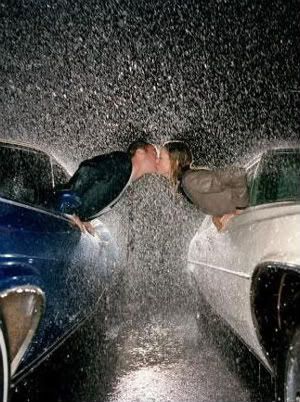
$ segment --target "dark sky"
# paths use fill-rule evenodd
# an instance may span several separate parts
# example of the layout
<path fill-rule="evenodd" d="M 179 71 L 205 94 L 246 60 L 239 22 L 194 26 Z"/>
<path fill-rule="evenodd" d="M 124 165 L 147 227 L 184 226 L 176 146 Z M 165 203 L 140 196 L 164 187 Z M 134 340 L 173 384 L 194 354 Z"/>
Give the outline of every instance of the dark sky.
<path fill-rule="evenodd" d="M 219 1 L 171 0 L 142 1 L 138 0 L 120 1 L 113 0 L 31 1 L 1 2 L 0 47 L 1 51 L 0 68 L 0 124 L 2 136 L 32 142 L 51 149 L 62 158 L 77 160 L 105 151 L 125 147 L 133 139 L 142 135 L 159 143 L 172 138 L 186 138 L 199 158 L 201 154 L 208 163 L 216 163 L 222 159 L 229 161 L 265 141 L 286 139 L 299 141 L 299 55 L 300 51 L 299 14 L 300 2 L 295 0 L 255 1 L 251 0 Z"/>

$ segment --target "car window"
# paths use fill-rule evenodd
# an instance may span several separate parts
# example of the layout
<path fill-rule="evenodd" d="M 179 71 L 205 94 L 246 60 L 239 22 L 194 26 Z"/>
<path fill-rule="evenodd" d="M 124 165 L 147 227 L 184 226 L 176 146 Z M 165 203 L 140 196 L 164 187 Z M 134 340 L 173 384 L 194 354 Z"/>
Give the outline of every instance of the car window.
<path fill-rule="evenodd" d="M 258 173 L 254 180 L 253 189 L 251 196 L 251 205 L 258 205 L 273 202 L 295 200 L 300 200 L 300 152 L 294 151 L 287 151 L 285 152 L 278 152 L 268 153 L 262 158 Z"/>
<path fill-rule="evenodd" d="M 50 158 L 45 154 L 41 152 L 28 150 L 20 147 L 0 146 L 0 196 L 14 200 L 19 202 L 31 204 L 37 206 L 46 206 L 47 201 L 52 193 L 53 189 Z"/>
<path fill-rule="evenodd" d="M 70 178 L 68 174 L 64 169 L 64 168 L 54 161 L 53 163 L 53 167 L 54 183 L 56 189 L 61 189 L 65 188 L 66 184 L 67 182 L 68 184 L 69 178 Z"/>

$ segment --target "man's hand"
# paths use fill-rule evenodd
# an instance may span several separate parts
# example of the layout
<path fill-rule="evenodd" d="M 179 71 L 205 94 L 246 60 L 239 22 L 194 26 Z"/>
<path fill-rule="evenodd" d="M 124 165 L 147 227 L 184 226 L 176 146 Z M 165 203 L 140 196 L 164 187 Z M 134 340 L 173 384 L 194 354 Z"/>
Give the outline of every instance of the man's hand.
<path fill-rule="evenodd" d="M 71 220 L 73 225 L 78 227 L 79 228 L 81 232 L 91 234 L 93 237 L 95 234 L 95 229 L 90 222 L 83 222 L 79 217 L 75 215 L 70 215 L 72 216 L 69 216 Z"/>

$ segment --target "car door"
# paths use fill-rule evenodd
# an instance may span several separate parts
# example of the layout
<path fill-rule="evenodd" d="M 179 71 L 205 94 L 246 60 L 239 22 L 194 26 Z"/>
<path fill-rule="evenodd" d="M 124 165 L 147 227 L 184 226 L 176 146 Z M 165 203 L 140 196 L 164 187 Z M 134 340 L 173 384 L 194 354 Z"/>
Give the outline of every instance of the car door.
<path fill-rule="evenodd" d="M 242 333 L 246 336 L 249 330 L 247 321 L 251 312 L 249 308 L 250 275 L 245 264 L 245 258 L 249 258 L 245 254 L 245 250 L 251 252 L 251 243 L 252 239 L 251 234 L 248 230 L 246 215 L 243 211 L 241 214 L 231 219 L 225 231 L 219 233 L 212 222 L 211 217 L 207 217 L 193 241 L 192 247 L 190 250 L 190 257 L 197 263 L 194 266 L 195 271 L 201 291 L 217 313 L 231 325 L 238 333 Z M 259 159 L 254 159 L 247 167 L 247 171 L 248 181 L 250 189 L 256 172 L 258 167 Z M 248 247 L 244 246 L 248 241 Z"/>
<path fill-rule="evenodd" d="M 38 333 L 27 355 L 26 364 L 38 356 L 41 350 L 45 351 L 56 343 L 69 331 L 78 324 L 84 315 L 94 306 L 103 289 L 106 271 L 107 258 L 104 258 L 108 242 L 79 231 L 65 216 L 54 211 L 49 203 L 53 190 L 54 181 L 51 157 L 45 153 L 20 146 L 12 146 L 8 144 L 0 146 L 0 189 L 1 203 L 0 212 L 1 240 L 0 251 L 2 256 L 8 256 L 10 265 L 14 270 L 15 277 L 21 271 L 21 267 L 27 266 L 38 277 L 46 297 L 46 302 L 44 314 Z M 21 279 L 26 282 L 26 278 Z"/>
<path fill-rule="evenodd" d="M 300 163 L 300 151 L 286 150 L 277 150 L 263 154 L 257 163 L 249 167 L 250 199 L 250 207 L 230 220 L 224 232 L 215 232 L 211 244 L 215 253 L 208 253 L 208 265 L 210 265 L 210 276 L 211 290 L 216 309 L 220 314 L 254 349 L 259 350 L 253 321 L 251 301 L 251 282 L 254 269 L 263 261 L 276 261 L 280 254 L 282 248 L 287 257 L 297 253 L 298 242 L 296 237 L 279 236 L 280 232 L 289 233 L 289 227 L 299 227 L 299 219 L 297 203 L 300 197 L 299 179 Z M 287 242 L 284 246 L 281 242 Z"/>
<path fill-rule="evenodd" d="M 247 280 L 242 283 L 249 283 L 256 265 L 264 259 L 270 259 L 275 258 L 275 254 L 279 252 L 282 247 L 280 243 L 284 239 L 279 236 L 280 231 L 285 230 L 288 238 L 288 228 L 286 222 L 299 224 L 299 216 L 293 213 L 292 204 L 299 202 L 300 194 L 299 180 L 300 158 L 299 150 L 278 150 L 265 152 L 260 159 L 255 169 L 250 169 L 250 206 L 242 214 L 231 219 L 225 231 L 216 235 L 216 241 L 220 246 L 221 252 L 219 258 L 218 265 L 227 270 L 231 275 L 243 277 Z M 232 321 L 239 315 L 234 302 L 228 313 Z M 296 241 L 289 238 L 291 252 Z M 239 295 L 238 289 L 233 289 L 232 293 Z M 249 290 L 248 285 L 245 289 Z"/>

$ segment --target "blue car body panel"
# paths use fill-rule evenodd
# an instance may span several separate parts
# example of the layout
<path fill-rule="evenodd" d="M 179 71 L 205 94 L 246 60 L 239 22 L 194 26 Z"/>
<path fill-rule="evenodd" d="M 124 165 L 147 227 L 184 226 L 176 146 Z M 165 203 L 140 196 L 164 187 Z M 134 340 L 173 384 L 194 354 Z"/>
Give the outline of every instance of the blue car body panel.
<path fill-rule="evenodd" d="M 93 308 L 101 295 L 108 280 L 117 255 L 109 250 L 113 246 L 107 231 L 103 231 L 103 240 L 100 232 L 98 237 L 79 232 L 65 216 L 19 203 L 8 199 L 0 198 L 0 292 L 21 285 L 33 285 L 38 287 L 44 292 L 46 301 L 43 317 L 35 337 L 23 359 L 18 371 L 22 371 L 61 338 L 81 321 Z"/>

